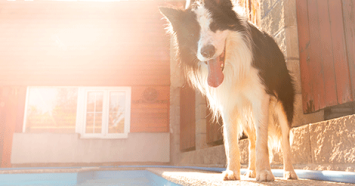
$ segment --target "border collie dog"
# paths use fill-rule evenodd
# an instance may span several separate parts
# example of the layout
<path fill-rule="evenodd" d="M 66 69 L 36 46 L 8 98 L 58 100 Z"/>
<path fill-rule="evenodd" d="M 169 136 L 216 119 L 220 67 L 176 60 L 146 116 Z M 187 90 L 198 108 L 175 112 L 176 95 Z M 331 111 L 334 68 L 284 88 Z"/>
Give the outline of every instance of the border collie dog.
<path fill-rule="evenodd" d="M 298 179 L 291 162 L 291 152 L 289 135 L 294 113 L 294 91 L 293 81 L 288 71 L 283 54 L 273 39 L 269 35 L 255 27 L 244 18 L 236 13 L 235 8 L 230 0 L 199 0 L 190 5 L 185 9 L 180 9 L 161 7 L 160 10 L 169 22 L 169 30 L 175 37 L 178 57 L 186 76 L 193 86 L 198 89 L 207 97 L 211 109 L 216 119 L 221 116 L 223 120 L 223 131 L 225 150 L 227 161 L 227 169 L 223 173 L 223 180 L 240 180 L 240 156 L 238 144 L 238 134 L 243 132 L 248 136 L 249 144 L 249 168 L 246 176 L 254 178 L 258 181 L 273 181 L 274 177 L 271 171 L 268 146 L 280 146 L 283 152 L 284 174 L 285 179 Z"/>

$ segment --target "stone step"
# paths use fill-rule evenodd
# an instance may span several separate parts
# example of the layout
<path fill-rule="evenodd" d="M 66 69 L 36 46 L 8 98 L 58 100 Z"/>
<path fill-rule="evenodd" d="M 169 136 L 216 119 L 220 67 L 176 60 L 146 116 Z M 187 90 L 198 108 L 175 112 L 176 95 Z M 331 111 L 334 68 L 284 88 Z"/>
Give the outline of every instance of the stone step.
<path fill-rule="evenodd" d="M 350 115 L 342 117 L 320 122 L 310 124 L 295 128 L 290 131 L 293 133 L 293 139 L 291 145 L 293 157 L 293 164 L 296 169 L 319 170 L 332 170 L 355 171 L 355 115 Z M 281 149 L 273 149 L 273 156 L 270 152 L 271 163 L 274 168 L 278 168 L 282 167 L 282 154 Z M 248 140 L 240 140 L 241 157 L 241 164 L 247 164 L 248 160 Z"/>

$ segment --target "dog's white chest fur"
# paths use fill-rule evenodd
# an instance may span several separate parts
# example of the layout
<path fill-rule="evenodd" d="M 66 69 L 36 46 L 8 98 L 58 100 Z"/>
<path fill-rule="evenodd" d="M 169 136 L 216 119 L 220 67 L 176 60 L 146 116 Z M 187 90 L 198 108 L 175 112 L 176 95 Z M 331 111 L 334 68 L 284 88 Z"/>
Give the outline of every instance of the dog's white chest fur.
<path fill-rule="evenodd" d="M 199 88 L 201 92 L 205 94 L 209 101 L 211 108 L 216 116 L 227 110 L 232 110 L 236 109 L 241 110 L 249 110 L 249 107 L 253 104 L 253 100 L 257 100 L 262 96 L 265 89 L 258 75 L 258 70 L 252 67 L 252 50 L 251 52 L 249 41 L 245 39 L 242 33 L 228 31 L 228 34 L 226 38 L 226 55 L 224 71 L 223 71 L 225 78 L 222 84 L 216 88 L 210 87 L 207 82 L 208 74 L 208 67 L 204 62 L 200 62 L 200 69 L 194 76 L 190 77 L 195 86 Z"/>

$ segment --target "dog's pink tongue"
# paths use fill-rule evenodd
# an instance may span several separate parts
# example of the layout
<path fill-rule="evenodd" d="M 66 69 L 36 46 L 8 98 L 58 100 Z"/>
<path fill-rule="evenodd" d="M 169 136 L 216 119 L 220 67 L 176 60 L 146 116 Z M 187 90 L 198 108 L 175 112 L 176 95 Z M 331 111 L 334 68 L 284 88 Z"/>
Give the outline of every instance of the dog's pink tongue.
<path fill-rule="evenodd" d="M 208 72 L 209 70 L 208 78 L 208 82 L 209 86 L 216 88 L 222 83 L 224 79 L 224 75 L 222 71 L 221 65 L 223 65 L 223 61 L 219 60 L 219 57 L 216 58 L 208 61 Z"/>

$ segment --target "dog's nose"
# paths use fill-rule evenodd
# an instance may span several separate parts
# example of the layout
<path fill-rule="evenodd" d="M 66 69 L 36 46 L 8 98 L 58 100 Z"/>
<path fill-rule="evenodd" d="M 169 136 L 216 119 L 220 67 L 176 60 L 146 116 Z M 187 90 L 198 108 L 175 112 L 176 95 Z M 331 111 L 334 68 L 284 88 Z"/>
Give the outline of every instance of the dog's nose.
<path fill-rule="evenodd" d="M 207 45 L 203 47 L 202 47 L 201 51 L 201 55 L 206 58 L 208 58 L 212 57 L 215 53 L 215 47 L 212 45 Z"/>

